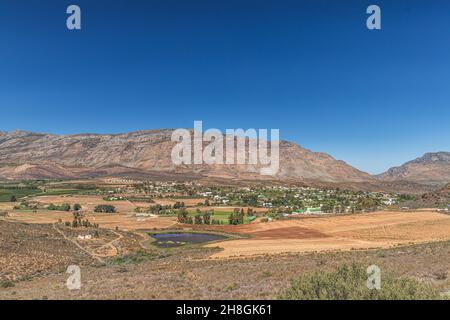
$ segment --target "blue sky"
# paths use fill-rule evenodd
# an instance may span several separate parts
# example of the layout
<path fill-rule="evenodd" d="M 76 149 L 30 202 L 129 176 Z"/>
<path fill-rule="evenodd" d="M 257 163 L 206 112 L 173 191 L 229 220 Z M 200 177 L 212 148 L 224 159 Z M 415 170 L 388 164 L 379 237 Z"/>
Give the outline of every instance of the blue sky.
<path fill-rule="evenodd" d="M 112 133 L 146 129 L 192 127 L 194 120 L 203 120 L 205 128 L 279 128 L 282 139 L 294 141 L 307 148 L 328 153 L 370 173 L 377 173 L 431 151 L 450 151 L 450 2 L 417 0 L 374 1 L 354 0 L 330 1 L 170 0 L 86 1 L 0 0 L 0 130 L 20 129 L 65 134 L 85 132 Z M 82 9 L 82 31 L 66 30 L 66 7 L 77 3 Z M 382 31 L 370 31 L 365 27 L 368 4 L 378 4 L 382 11 Z"/>

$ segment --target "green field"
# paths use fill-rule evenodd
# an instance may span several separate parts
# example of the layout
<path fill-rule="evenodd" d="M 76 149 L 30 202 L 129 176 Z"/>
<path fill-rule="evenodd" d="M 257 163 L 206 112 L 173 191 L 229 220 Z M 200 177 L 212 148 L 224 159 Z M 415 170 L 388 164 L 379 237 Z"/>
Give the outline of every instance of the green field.
<path fill-rule="evenodd" d="M 14 195 L 18 202 L 22 198 L 27 196 L 40 195 L 62 195 L 77 194 L 82 193 L 86 191 L 86 189 L 52 188 L 46 189 L 44 193 L 40 188 L 26 187 L 15 187 L 7 185 L 2 185 L 4 186 L 0 186 L 0 202 L 9 202 L 12 196 Z"/>
<path fill-rule="evenodd" d="M 13 195 L 18 199 L 25 196 L 38 194 L 42 192 L 40 189 L 32 188 L 0 188 L 0 202 L 9 202 L 11 198 Z"/>

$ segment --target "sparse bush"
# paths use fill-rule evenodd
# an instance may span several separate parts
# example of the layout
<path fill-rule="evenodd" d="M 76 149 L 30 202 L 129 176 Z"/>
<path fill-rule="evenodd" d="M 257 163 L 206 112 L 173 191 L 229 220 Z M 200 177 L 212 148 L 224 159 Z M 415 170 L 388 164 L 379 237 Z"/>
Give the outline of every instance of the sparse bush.
<path fill-rule="evenodd" d="M 139 264 L 144 262 L 153 260 L 166 257 L 170 254 L 166 252 L 148 252 L 141 250 L 126 254 L 128 255 L 126 255 L 115 258 L 111 261 L 113 265 L 114 264 L 118 265 L 131 264 Z"/>
<path fill-rule="evenodd" d="M 15 285 L 12 281 L 6 280 L 1 280 L 0 283 L 0 288 L 10 288 L 15 286 Z"/>
<path fill-rule="evenodd" d="M 393 276 L 382 274 L 381 290 L 369 290 L 366 285 L 367 278 L 366 269 L 360 265 L 354 264 L 350 266 L 344 265 L 332 272 L 315 272 L 314 274 L 306 275 L 292 281 L 291 287 L 286 290 L 279 295 L 279 299 L 290 300 L 417 300 L 440 299 L 439 293 L 429 285 L 420 283 L 412 279 L 404 278 L 395 278 Z"/>

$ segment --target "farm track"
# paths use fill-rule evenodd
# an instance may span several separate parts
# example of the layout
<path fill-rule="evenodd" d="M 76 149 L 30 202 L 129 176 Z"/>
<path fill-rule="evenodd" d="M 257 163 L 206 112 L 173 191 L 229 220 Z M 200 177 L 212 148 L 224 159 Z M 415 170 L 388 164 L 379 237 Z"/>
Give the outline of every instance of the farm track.
<path fill-rule="evenodd" d="M 77 242 L 77 241 L 70 238 L 65 235 L 64 232 L 57 228 L 56 224 L 54 222 L 52 225 L 55 230 L 66 240 L 72 243 L 80 249 L 86 253 L 94 259 L 103 264 L 105 263 L 103 259 L 98 255 L 93 253 L 86 249 Z"/>

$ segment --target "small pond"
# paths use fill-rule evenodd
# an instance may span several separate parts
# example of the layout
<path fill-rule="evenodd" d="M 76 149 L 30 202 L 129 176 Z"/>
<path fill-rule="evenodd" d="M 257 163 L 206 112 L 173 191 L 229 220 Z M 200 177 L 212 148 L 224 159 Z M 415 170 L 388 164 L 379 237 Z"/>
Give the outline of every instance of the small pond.
<path fill-rule="evenodd" d="M 150 236 L 157 240 L 154 243 L 156 246 L 165 248 L 172 247 L 182 246 L 188 244 L 197 244 L 226 239 L 228 237 L 222 235 L 206 233 L 197 233 L 177 232 L 172 233 L 160 233 L 154 234 L 150 233 Z"/>

